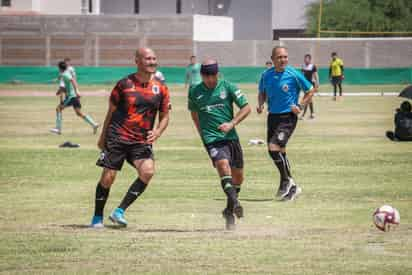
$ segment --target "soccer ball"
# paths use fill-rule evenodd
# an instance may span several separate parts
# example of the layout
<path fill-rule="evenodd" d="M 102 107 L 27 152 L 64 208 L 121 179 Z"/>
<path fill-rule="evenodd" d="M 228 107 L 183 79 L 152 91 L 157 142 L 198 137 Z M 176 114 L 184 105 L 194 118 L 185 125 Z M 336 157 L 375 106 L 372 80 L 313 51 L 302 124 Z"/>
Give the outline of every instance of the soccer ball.
<path fill-rule="evenodd" d="M 392 207 L 388 205 L 384 205 L 376 209 L 373 215 L 373 221 L 376 227 L 381 230 L 386 232 L 391 230 L 391 228 L 396 226 L 399 225 L 400 221 L 400 215 L 397 209 Z"/>

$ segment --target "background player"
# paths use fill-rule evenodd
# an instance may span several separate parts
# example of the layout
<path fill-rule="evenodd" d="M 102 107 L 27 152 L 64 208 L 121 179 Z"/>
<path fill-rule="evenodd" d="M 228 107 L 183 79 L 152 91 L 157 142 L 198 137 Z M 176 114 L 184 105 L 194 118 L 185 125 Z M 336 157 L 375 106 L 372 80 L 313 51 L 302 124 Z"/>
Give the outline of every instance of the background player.
<path fill-rule="evenodd" d="M 186 71 L 185 84 L 185 88 L 187 88 L 188 84 L 190 88 L 192 85 L 196 85 L 200 83 L 202 81 L 200 73 L 201 64 L 197 63 L 196 60 L 196 55 L 195 57 L 194 55 L 190 57 L 190 64 L 187 66 Z"/>
<path fill-rule="evenodd" d="M 338 58 L 338 56 L 336 52 L 332 52 L 331 57 L 332 59 L 330 63 L 329 72 L 329 78 L 333 86 L 334 91 L 334 95 L 333 99 L 336 100 L 342 97 L 342 82 L 344 78 L 344 64 L 342 59 Z M 339 89 L 339 97 L 337 97 L 337 86 Z"/>
<path fill-rule="evenodd" d="M 235 226 L 235 219 L 234 214 L 239 218 L 243 217 L 243 209 L 238 200 L 238 196 L 243 179 L 243 154 L 238 135 L 234 127 L 249 115 L 251 110 L 246 98 L 242 92 L 234 85 L 224 80 L 218 80 L 218 66 L 217 61 L 210 59 L 201 64 L 201 71 L 202 83 L 191 87 L 189 91 L 188 104 L 192 119 L 221 180 L 221 186 L 227 197 L 227 205 L 222 214 L 226 221 L 226 229 L 233 230 Z M 236 104 L 240 109 L 234 116 L 233 112 L 233 104 Z"/>
<path fill-rule="evenodd" d="M 104 168 L 96 188 L 95 201 L 95 210 L 91 225 L 93 227 L 103 227 L 103 210 L 109 194 L 110 189 L 115 179 L 117 171 L 121 170 L 125 160 L 137 170 L 138 177 L 131 185 L 120 204 L 111 214 L 109 218 L 114 222 L 122 226 L 127 226 L 127 222 L 123 215 L 125 211 L 145 190 L 154 174 L 155 166 L 153 158 L 152 144 L 160 137 L 169 124 L 169 89 L 154 77 L 157 65 L 157 57 L 151 48 L 141 48 L 136 51 L 135 61 L 138 69 L 137 73 L 132 74 L 119 81 L 112 91 L 110 98 L 108 110 L 98 145 L 102 152 L 97 164 Z M 154 128 L 156 117 L 159 111 L 159 123 Z"/>
<path fill-rule="evenodd" d="M 304 63 L 301 68 L 302 72 L 307 80 L 312 83 L 315 88 L 318 89 L 319 85 L 319 78 L 317 69 L 316 65 L 311 62 L 311 58 L 312 59 L 310 54 L 306 54 L 304 57 Z M 309 105 L 310 111 L 310 118 L 313 119 L 314 117 L 314 113 L 313 98 L 312 98 L 309 103 L 309 104 L 305 105 L 303 113 L 301 117 L 301 119 L 303 119 L 307 111 Z"/>
<path fill-rule="evenodd" d="M 63 93 L 65 94 L 65 99 L 57 106 L 56 111 L 56 127 L 50 130 L 52 133 L 61 134 L 62 130 L 62 112 L 67 106 L 72 106 L 77 116 L 83 118 L 85 122 L 92 126 L 95 135 L 99 126 L 89 115 L 85 115 L 81 110 L 80 95 L 78 89 L 78 85 L 76 80 L 67 68 L 67 64 L 63 61 L 58 63 L 58 67 L 60 72 L 60 77 L 64 84 L 64 88 L 60 85 L 57 95 L 61 98 Z"/>
<path fill-rule="evenodd" d="M 272 53 L 272 60 L 275 67 L 265 71 L 259 84 L 258 102 L 257 111 L 259 114 L 263 112 L 265 100 L 268 105 L 267 134 L 268 152 L 278 169 L 280 174 L 280 184 L 276 196 L 284 200 L 293 200 L 300 192 L 300 188 L 298 188 L 292 177 L 289 163 L 286 152 L 286 146 L 296 127 L 298 114 L 302 111 L 304 107 L 311 99 L 316 90 L 311 83 L 306 80 L 302 73 L 288 65 L 288 53 L 286 47 L 274 47 Z M 301 103 L 302 104 L 298 104 L 299 95 L 301 88 L 305 93 Z"/>

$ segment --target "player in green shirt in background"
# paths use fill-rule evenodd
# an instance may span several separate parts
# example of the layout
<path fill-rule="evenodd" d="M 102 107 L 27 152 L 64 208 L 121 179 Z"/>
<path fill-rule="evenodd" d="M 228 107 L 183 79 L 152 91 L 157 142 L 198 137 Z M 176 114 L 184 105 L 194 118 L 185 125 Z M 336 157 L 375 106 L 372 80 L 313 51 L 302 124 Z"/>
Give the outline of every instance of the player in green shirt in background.
<path fill-rule="evenodd" d="M 65 108 L 72 105 L 75 112 L 75 114 L 84 119 L 84 121 L 91 125 L 93 129 L 93 133 L 96 134 L 99 125 L 88 115 L 83 114 L 81 110 L 80 95 L 78 91 L 78 87 L 76 79 L 68 69 L 67 65 L 64 61 L 58 62 L 58 66 L 60 73 L 60 77 L 64 84 L 64 89 L 60 86 L 59 90 L 56 95 L 60 95 L 63 91 L 65 94 L 65 99 L 57 106 L 56 111 L 56 127 L 50 130 L 52 133 L 61 134 L 62 128 L 62 112 Z"/>
<path fill-rule="evenodd" d="M 190 57 L 190 63 L 187 67 L 186 70 L 185 87 L 186 89 L 189 83 L 189 87 L 199 84 L 202 81 L 200 73 L 201 64 L 197 63 L 196 60 L 196 55 L 195 57 L 194 55 Z"/>
<path fill-rule="evenodd" d="M 243 154 L 237 133 L 234 127 L 238 124 L 250 114 L 251 109 L 245 96 L 237 87 L 227 81 L 218 79 L 218 65 L 216 60 L 207 60 L 201 64 L 201 73 L 202 83 L 190 87 L 189 91 L 188 104 L 192 119 L 221 180 L 221 185 L 227 197 L 227 205 L 222 214 L 226 221 L 226 229 L 230 230 L 234 230 L 235 226 L 235 216 L 239 218 L 243 217 L 243 209 L 238 200 L 238 196 L 243 179 Z M 233 103 L 240 109 L 234 116 Z"/>

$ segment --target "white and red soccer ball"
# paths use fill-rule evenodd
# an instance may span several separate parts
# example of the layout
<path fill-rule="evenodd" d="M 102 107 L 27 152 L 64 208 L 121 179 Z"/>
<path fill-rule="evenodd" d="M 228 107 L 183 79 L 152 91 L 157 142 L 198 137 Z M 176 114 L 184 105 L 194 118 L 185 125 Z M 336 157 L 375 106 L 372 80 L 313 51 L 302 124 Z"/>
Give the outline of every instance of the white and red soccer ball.
<path fill-rule="evenodd" d="M 386 232 L 391 230 L 391 228 L 396 227 L 400 222 L 400 215 L 397 209 L 392 207 L 388 205 L 384 205 L 376 209 L 373 215 L 373 221 L 376 227 L 381 230 Z"/>

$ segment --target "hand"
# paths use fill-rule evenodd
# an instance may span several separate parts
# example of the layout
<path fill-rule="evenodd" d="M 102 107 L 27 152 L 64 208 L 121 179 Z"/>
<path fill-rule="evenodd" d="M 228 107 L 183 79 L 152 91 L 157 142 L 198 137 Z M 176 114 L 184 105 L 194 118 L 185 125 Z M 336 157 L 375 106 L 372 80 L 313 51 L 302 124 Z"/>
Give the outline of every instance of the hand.
<path fill-rule="evenodd" d="M 147 136 L 146 141 L 148 144 L 152 144 L 159 138 L 161 134 L 159 130 L 155 129 L 154 130 L 148 131 L 148 135 Z"/>
<path fill-rule="evenodd" d="M 101 137 L 100 137 L 98 141 L 97 145 L 100 150 L 104 150 L 105 148 L 105 139 Z"/>
<path fill-rule="evenodd" d="M 227 122 L 222 124 L 217 128 L 221 131 L 225 133 L 227 133 L 233 129 L 234 127 L 234 123 L 232 122 Z"/>
<path fill-rule="evenodd" d="M 297 115 L 301 113 L 302 110 L 297 106 L 296 105 L 292 105 L 291 108 L 292 112 Z"/>
<path fill-rule="evenodd" d="M 256 108 L 257 113 L 260 114 L 262 113 L 264 109 L 264 105 L 258 105 Z"/>
<path fill-rule="evenodd" d="M 343 74 L 341 77 L 341 80 L 344 80 L 345 78 Z"/>
<path fill-rule="evenodd" d="M 76 93 L 77 97 L 78 98 L 82 97 L 81 96 L 79 92 Z"/>

